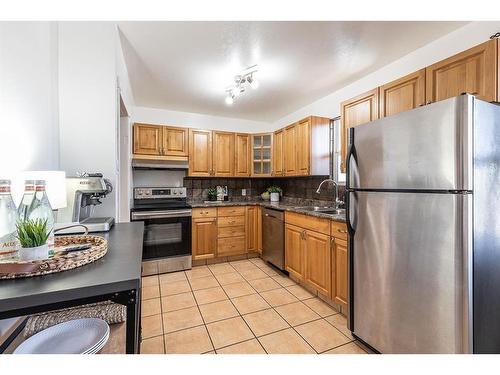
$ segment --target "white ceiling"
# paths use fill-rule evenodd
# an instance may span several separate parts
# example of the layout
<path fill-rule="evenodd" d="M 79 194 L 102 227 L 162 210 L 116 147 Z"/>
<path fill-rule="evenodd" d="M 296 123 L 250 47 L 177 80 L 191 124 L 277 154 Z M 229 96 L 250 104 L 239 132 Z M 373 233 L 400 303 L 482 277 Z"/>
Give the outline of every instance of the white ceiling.
<path fill-rule="evenodd" d="M 120 22 L 121 40 L 136 104 L 140 106 L 272 122 L 344 86 L 426 44 L 462 26 L 466 22 L 174 22 L 160 21 L 156 22 Z M 224 103 L 225 88 L 232 83 L 233 76 L 241 70 L 258 63 L 259 90 L 248 90 L 229 107 Z"/>

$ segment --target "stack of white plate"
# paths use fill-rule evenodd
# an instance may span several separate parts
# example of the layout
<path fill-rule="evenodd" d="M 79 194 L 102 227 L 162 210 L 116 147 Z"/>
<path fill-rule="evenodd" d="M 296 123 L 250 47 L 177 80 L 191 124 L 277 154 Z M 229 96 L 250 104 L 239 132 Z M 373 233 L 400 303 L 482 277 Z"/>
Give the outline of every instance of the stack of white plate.
<path fill-rule="evenodd" d="M 40 332 L 34 335 L 19 345 L 14 352 L 14 354 L 94 354 L 103 348 L 109 338 L 110 327 L 104 320 L 93 318 L 83 318 L 69 321 L 55 325 Z"/>

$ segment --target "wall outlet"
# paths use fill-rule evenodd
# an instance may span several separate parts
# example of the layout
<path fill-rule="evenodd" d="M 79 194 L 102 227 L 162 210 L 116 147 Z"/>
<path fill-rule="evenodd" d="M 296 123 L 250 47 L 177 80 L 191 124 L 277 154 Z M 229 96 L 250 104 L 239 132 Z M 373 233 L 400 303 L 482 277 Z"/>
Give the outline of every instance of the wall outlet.
<path fill-rule="evenodd" d="M 242 196 L 246 196 L 246 189 L 242 189 L 241 192 L 241 194 Z"/>

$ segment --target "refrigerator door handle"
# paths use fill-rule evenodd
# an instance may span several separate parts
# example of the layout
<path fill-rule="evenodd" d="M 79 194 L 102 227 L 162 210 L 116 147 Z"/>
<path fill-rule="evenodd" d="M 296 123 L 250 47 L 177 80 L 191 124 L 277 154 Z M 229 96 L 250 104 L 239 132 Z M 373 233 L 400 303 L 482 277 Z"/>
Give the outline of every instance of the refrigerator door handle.
<path fill-rule="evenodd" d="M 354 141 L 354 128 L 349 128 L 349 144 L 347 152 L 346 161 L 346 186 L 347 190 L 361 186 L 360 184 L 359 177 L 357 162 L 357 155 L 355 146 Z"/>

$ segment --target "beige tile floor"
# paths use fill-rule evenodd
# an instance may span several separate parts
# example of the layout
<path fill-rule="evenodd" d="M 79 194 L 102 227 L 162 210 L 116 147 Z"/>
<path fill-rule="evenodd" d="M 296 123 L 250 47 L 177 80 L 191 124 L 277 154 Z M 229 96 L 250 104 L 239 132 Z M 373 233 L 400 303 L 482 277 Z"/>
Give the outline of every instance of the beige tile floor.
<path fill-rule="evenodd" d="M 141 320 L 142 332 L 141 353 L 167 353 L 270 354 L 298 354 L 303 353 L 362 354 L 366 353 L 350 334 L 345 317 L 287 277 L 278 273 L 259 258 L 196 267 L 188 271 L 145 277 L 142 281 L 142 295 Z"/>

